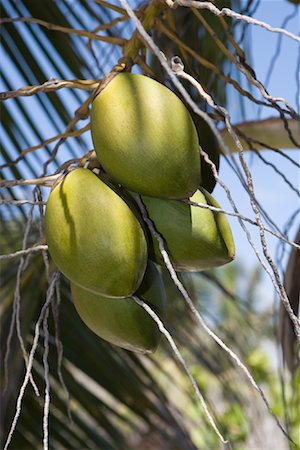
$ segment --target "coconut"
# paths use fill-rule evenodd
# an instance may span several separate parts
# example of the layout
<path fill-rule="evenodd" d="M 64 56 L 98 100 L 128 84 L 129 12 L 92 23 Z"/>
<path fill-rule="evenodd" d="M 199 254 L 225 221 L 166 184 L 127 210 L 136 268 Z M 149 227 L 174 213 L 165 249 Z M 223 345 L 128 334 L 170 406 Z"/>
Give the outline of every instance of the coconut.
<path fill-rule="evenodd" d="M 118 183 L 129 189 L 146 195 L 165 198 L 187 198 L 195 192 L 200 183 L 200 162 L 197 132 L 191 116 L 181 100 L 169 89 L 156 81 L 145 76 L 135 74 L 121 73 L 115 77 L 95 99 L 92 105 L 91 118 L 91 130 L 94 147 L 101 165 L 114 179 Z"/>
<path fill-rule="evenodd" d="M 160 337 L 160 333 L 156 323 L 143 308 L 139 305 L 130 297 L 121 299 L 113 298 L 109 298 L 96 294 L 87 291 L 77 285 L 73 284 L 71 286 L 72 296 L 77 312 L 86 325 L 96 334 L 100 337 L 109 342 L 120 347 L 137 352 L 148 353 L 155 351 L 159 342 Z M 144 301 L 163 319 L 165 310 L 165 304 L 166 300 L 164 286 L 161 277 L 153 262 L 149 261 L 143 282 L 136 295 L 138 297 Z"/>
<path fill-rule="evenodd" d="M 51 256 L 62 273 L 74 283 L 90 291 L 113 297 L 126 297 L 132 294 L 139 288 L 146 268 L 148 251 L 145 235 L 137 217 L 128 205 L 117 193 L 117 188 L 112 189 L 91 171 L 87 169 L 79 168 L 67 174 L 64 178 L 51 192 L 47 202 L 45 218 L 45 227 L 46 239 Z"/>
<path fill-rule="evenodd" d="M 151 197 L 141 196 L 146 207 L 149 217 L 153 222 L 156 229 L 161 235 L 165 242 L 165 246 L 176 271 L 200 271 L 223 265 L 233 260 L 235 252 L 234 242 L 229 224 L 224 213 L 216 212 L 196 206 L 191 205 L 181 201 L 175 200 L 156 199 Z M 204 188 L 200 188 L 192 197 L 190 201 L 221 208 L 216 201 Z M 152 257 L 157 262 L 162 263 L 162 258 L 158 246 L 157 240 L 153 238 L 153 246 Z"/>

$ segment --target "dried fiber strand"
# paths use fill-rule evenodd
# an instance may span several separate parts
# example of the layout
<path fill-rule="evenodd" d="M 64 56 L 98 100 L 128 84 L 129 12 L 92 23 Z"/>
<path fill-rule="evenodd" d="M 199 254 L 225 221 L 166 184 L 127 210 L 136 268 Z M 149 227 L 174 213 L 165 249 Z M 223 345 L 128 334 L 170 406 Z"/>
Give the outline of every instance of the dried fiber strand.
<path fill-rule="evenodd" d="M 41 240 L 43 240 L 45 235 L 44 226 L 44 218 L 43 199 L 41 190 L 39 186 L 34 187 L 34 193 L 39 204 L 38 206 L 39 208 L 39 232 Z M 50 282 L 50 270 L 48 254 L 47 250 L 42 250 L 42 254 L 45 268 L 46 276 L 48 283 Z"/>
<path fill-rule="evenodd" d="M 120 14 L 127 16 L 127 14 L 126 10 L 120 7 L 105 0 L 95 0 L 95 2 L 106 8 L 108 8 Z"/>
<path fill-rule="evenodd" d="M 283 180 L 290 188 L 290 189 L 294 191 L 299 198 L 300 194 L 300 191 L 295 187 L 294 186 L 284 173 L 279 170 L 276 165 L 266 159 L 259 151 L 254 148 L 251 148 L 252 152 L 253 150 L 254 152 L 258 158 L 262 160 L 265 164 L 271 167 Z"/>
<path fill-rule="evenodd" d="M 273 107 L 282 112 L 283 115 L 283 111 L 277 103 L 280 102 L 284 103 L 287 108 L 289 111 L 292 117 L 299 119 L 300 118 L 296 111 L 292 107 L 287 101 L 285 98 L 281 97 L 274 97 L 269 94 L 268 93 L 265 88 L 263 84 L 255 78 L 253 76 L 249 70 L 247 69 L 242 65 L 238 63 L 237 66 L 240 71 L 244 74 L 249 82 L 250 83 L 258 89 L 264 98 L 272 103 Z"/>
<path fill-rule="evenodd" d="M 18 257 L 22 257 L 29 254 L 41 251 L 47 250 L 49 246 L 45 245 L 38 245 L 22 250 L 12 253 L 8 254 L 0 255 L 0 260 L 11 259 Z"/>
<path fill-rule="evenodd" d="M 224 155 L 224 159 L 226 162 L 237 176 L 246 192 L 249 194 L 249 189 L 245 179 L 238 166 L 233 156 L 228 157 L 227 155 Z M 263 216 L 265 220 L 273 230 L 273 231 L 277 230 L 276 231 L 279 235 L 283 235 L 279 227 L 278 226 L 272 219 L 258 200 L 256 199 L 258 205 Z"/>
<path fill-rule="evenodd" d="M 63 345 L 60 338 L 60 330 L 59 323 L 60 325 L 59 314 L 59 309 L 61 301 L 60 278 L 57 282 L 55 295 L 51 303 L 52 309 L 52 313 L 54 318 L 55 336 L 55 343 L 57 351 L 57 371 L 60 382 L 65 394 L 67 401 L 67 413 L 71 425 L 73 423 L 71 407 L 70 398 L 70 394 L 65 382 L 62 371 L 63 359 Z"/>
<path fill-rule="evenodd" d="M 73 158 L 69 160 L 68 160 L 63 163 L 56 169 L 55 174 L 57 174 L 64 171 L 69 168 L 72 164 L 78 165 L 82 159 L 83 158 Z"/>
<path fill-rule="evenodd" d="M 13 303 L 13 308 L 9 331 L 6 344 L 6 348 L 4 360 L 4 374 L 5 380 L 4 393 L 7 389 L 8 385 L 8 365 L 9 357 L 11 353 L 11 345 L 14 329 L 15 326 L 16 328 L 18 338 L 21 348 L 23 357 L 26 365 L 28 365 L 28 357 L 25 346 L 21 331 L 20 313 L 21 293 L 21 281 L 26 264 L 26 260 L 23 255 L 20 261 L 17 272 L 16 280 L 16 284 Z M 26 248 L 27 243 L 33 220 L 33 212 L 34 204 L 30 209 L 24 235 L 22 247 Z M 33 379 L 32 375 L 30 375 L 30 382 L 33 388 L 36 395 L 39 396 L 39 392 L 38 388 Z"/>
<path fill-rule="evenodd" d="M 89 39 L 87 46 L 88 49 L 94 61 L 98 71 L 99 77 L 101 76 L 103 77 L 105 76 L 105 72 L 103 68 L 101 66 L 95 50 L 94 51 L 93 44 L 94 42 Z"/>
<path fill-rule="evenodd" d="M 53 275 L 48 289 L 47 291 L 46 300 L 42 308 L 38 319 L 35 326 L 35 331 L 32 348 L 29 355 L 27 368 L 23 383 L 20 389 L 19 394 L 17 399 L 16 410 L 5 445 L 4 446 L 4 450 L 7 450 L 9 446 L 15 430 L 19 417 L 21 413 L 23 397 L 30 377 L 36 349 L 37 349 L 40 332 L 40 327 L 50 303 L 55 290 L 55 286 L 58 280 L 60 275 L 57 270 Z"/>
<path fill-rule="evenodd" d="M 44 371 L 45 387 L 45 392 L 43 414 L 43 450 L 49 450 L 49 419 L 50 397 L 50 391 L 49 368 L 48 358 L 49 352 L 49 334 L 48 325 L 49 307 L 45 311 L 43 322 L 44 343 L 43 362 Z"/>
<path fill-rule="evenodd" d="M 49 419 L 50 397 L 49 365 L 48 363 L 49 347 L 49 338 L 48 323 L 49 309 L 47 309 L 43 321 L 44 343 L 43 363 L 44 369 L 45 391 L 44 405 L 43 418 L 43 446 L 44 450 L 49 450 Z M 47 281 L 50 286 L 50 267 L 49 262 L 48 255 L 47 251 L 43 250 L 42 252 L 46 275 Z M 41 239 L 45 238 L 44 237 L 44 215 L 43 206 L 39 204 L 39 211 L 40 215 L 39 220 L 39 231 Z M 39 186 L 36 186 L 34 190 L 36 198 L 41 204 L 43 199 L 41 190 Z M 53 301 L 50 302 L 53 304 Z"/>
<path fill-rule="evenodd" d="M 0 188 L 9 187 L 13 187 L 23 185 L 21 186 L 32 185 L 42 185 L 51 187 L 53 182 L 58 179 L 61 175 L 59 174 L 54 174 L 56 175 L 52 175 L 39 178 L 31 179 L 25 179 L 5 180 L 0 180 Z"/>
<path fill-rule="evenodd" d="M 229 441 L 224 438 L 218 429 L 210 412 L 206 403 L 192 374 L 187 363 L 186 362 L 178 349 L 172 337 L 165 327 L 160 319 L 154 311 L 146 303 L 136 296 L 132 296 L 135 302 L 143 308 L 151 317 L 156 323 L 159 329 L 168 341 L 176 357 L 182 365 L 190 380 L 194 390 L 203 408 L 205 414 L 210 424 L 219 438 L 223 444 L 227 444 L 228 448 L 231 448 Z"/>
<path fill-rule="evenodd" d="M 127 21 L 128 19 L 127 15 L 122 15 L 124 16 L 120 16 L 113 19 L 108 23 L 103 23 L 98 26 L 91 32 L 96 33 L 97 33 L 102 30 L 106 30 L 110 29 L 120 23 Z M 101 66 L 99 62 L 99 58 L 97 57 L 96 52 L 93 47 L 93 44 L 97 44 L 98 43 L 88 38 L 87 47 L 91 54 L 94 60 L 99 74 L 104 77 L 105 76 L 105 72 Z M 102 55 L 103 59 L 107 58 L 108 54 L 111 54 L 111 51 L 107 48 L 105 52 L 104 50 Z"/>
<path fill-rule="evenodd" d="M 279 112 L 281 120 L 283 121 L 285 130 L 286 130 L 290 140 L 295 146 L 296 148 L 300 149 L 300 142 L 296 141 L 296 140 L 293 135 L 289 125 L 289 123 L 285 116 L 283 111 L 277 108 Z M 297 121 L 300 121 L 300 115 L 297 119 Z"/>
<path fill-rule="evenodd" d="M 217 16 L 223 16 L 225 15 L 232 18 L 236 20 L 244 21 L 245 23 L 253 25 L 262 27 L 268 31 L 276 33 L 280 33 L 300 43 L 300 37 L 284 29 L 270 26 L 269 24 L 251 17 L 237 13 L 228 8 L 219 9 L 213 4 L 209 2 L 201 1 L 202 2 L 191 0 L 166 0 L 166 2 L 169 6 L 173 8 L 177 6 L 190 7 L 198 9 L 204 9 L 208 10 Z"/>
<path fill-rule="evenodd" d="M 31 200 L 17 200 L 10 198 L 1 198 L 0 201 L 0 205 L 22 205 L 26 204 L 35 205 L 46 205 L 46 202 L 42 202 Z"/>
<path fill-rule="evenodd" d="M 281 390 L 281 398 L 283 406 L 284 412 L 285 426 L 288 431 L 290 427 L 290 419 L 289 410 L 287 402 L 287 395 L 286 384 L 287 380 L 285 366 L 286 368 L 286 355 L 284 354 L 284 350 L 282 346 L 282 339 L 280 331 L 282 326 L 282 324 L 280 328 L 280 320 L 284 319 L 280 315 L 280 303 L 278 306 L 278 299 L 276 293 L 274 293 L 273 309 L 274 332 L 277 345 L 277 356 L 278 366 L 277 364 Z M 283 277 L 284 275 L 285 268 L 283 267 L 283 263 L 285 251 L 285 246 L 283 242 L 279 242 L 276 249 L 276 256 L 275 261 L 281 272 Z M 284 226 L 284 230 L 287 235 L 294 224 L 297 217 L 300 212 L 300 208 L 294 212 Z"/>
<path fill-rule="evenodd" d="M 108 23 L 104 23 L 96 27 L 92 32 L 95 33 L 100 32 L 98 31 L 109 29 L 113 27 L 122 22 L 126 22 L 128 19 L 128 17 L 125 13 L 125 15 L 117 17 L 113 19 L 109 22 Z M 91 40 L 89 39 L 87 46 L 88 47 Z"/>
<path fill-rule="evenodd" d="M 286 159 L 292 164 L 296 166 L 298 168 L 300 168 L 300 164 L 292 158 L 282 150 L 278 148 L 272 146 L 267 143 L 263 142 L 252 137 L 247 136 L 246 134 L 242 132 L 239 128 L 235 126 L 234 128 L 239 136 L 244 140 L 249 143 L 250 148 L 252 144 L 256 144 L 265 149 L 271 150 L 280 155 Z"/>
<path fill-rule="evenodd" d="M 53 77 L 44 83 L 39 85 L 33 86 L 24 86 L 16 90 L 12 91 L 6 91 L 0 93 L 0 102 L 11 98 L 31 96 L 41 92 L 46 93 L 55 91 L 64 88 L 69 88 L 87 90 L 93 90 L 98 87 L 99 81 L 95 80 L 59 80 Z"/>

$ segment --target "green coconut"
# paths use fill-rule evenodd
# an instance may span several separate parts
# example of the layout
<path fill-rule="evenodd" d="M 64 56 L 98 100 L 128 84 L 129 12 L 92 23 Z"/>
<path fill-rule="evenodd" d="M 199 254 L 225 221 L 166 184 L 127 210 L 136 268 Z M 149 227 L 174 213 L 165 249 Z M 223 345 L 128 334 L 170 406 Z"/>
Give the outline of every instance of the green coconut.
<path fill-rule="evenodd" d="M 190 115 L 183 103 L 172 91 L 156 81 L 145 76 L 135 74 L 121 73 L 115 77 L 95 99 L 92 106 L 91 117 L 91 129 L 94 146 L 98 158 L 101 164 L 108 173 L 112 175 L 116 182 L 133 191 L 152 196 L 166 198 L 188 198 L 196 191 L 200 183 L 200 159 L 199 155 L 197 131 Z"/>
<path fill-rule="evenodd" d="M 233 260 L 235 253 L 234 243 L 230 227 L 225 214 L 195 206 L 176 200 L 155 199 L 150 197 L 142 196 L 142 199 L 146 207 L 147 211 L 157 230 L 164 239 L 166 249 L 174 266 L 175 270 L 180 271 L 200 271 L 223 265 Z M 193 196 L 190 200 L 195 202 L 220 208 L 219 204 L 216 201 L 205 189 L 200 188 Z M 159 263 L 163 262 L 158 246 L 156 239 L 153 239 L 153 252 L 152 257 Z"/>
<path fill-rule="evenodd" d="M 137 352 L 148 353 L 155 351 L 157 347 L 161 335 L 155 322 L 143 308 L 139 305 L 130 297 L 121 299 L 115 298 L 109 298 L 96 294 L 87 291 L 77 285 L 73 284 L 71 286 L 72 296 L 77 312 L 86 325 L 96 334 L 100 337 L 109 342 L 120 347 Z M 149 261 L 143 282 L 139 290 L 135 295 L 147 303 L 157 314 L 162 320 L 164 317 L 166 299 L 164 287 L 161 277 L 153 262 Z"/>
<path fill-rule="evenodd" d="M 46 238 L 50 254 L 61 272 L 74 283 L 90 291 L 113 297 L 126 297 L 134 293 L 140 285 L 146 268 L 148 251 L 146 238 L 138 219 L 126 202 L 117 193 L 117 188 L 112 189 L 91 171 L 87 169 L 80 168 L 71 172 L 51 191 L 47 204 L 45 218 L 45 226 Z"/>

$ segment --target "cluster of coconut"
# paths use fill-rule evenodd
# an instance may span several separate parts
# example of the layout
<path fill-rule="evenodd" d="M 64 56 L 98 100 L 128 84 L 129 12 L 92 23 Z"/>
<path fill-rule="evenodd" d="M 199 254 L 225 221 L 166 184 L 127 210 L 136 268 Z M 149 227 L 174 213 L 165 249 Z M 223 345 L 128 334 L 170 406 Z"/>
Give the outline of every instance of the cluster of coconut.
<path fill-rule="evenodd" d="M 219 206 L 212 196 L 201 186 L 201 169 L 198 134 L 192 118 L 181 100 L 168 88 L 149 78 L 141 75 L 122 73 L 117 75 L 95 99 L 92 106 L 91 121 L 92 138 L 99 162 L 109 177 L 102 176 L 87 168 L 77 168 L 71 171 L 52 189 L 47 204 L 45 222 L 46 238 L 51 256 L 62 273 L 70 280 L 73 300 L 79 315 L 89 328 L 102 338 L 123 348 L 144 353 L 155 351 L 161 334 L 156 324 L 144 309 L 136 303 L 132 296 L 136 296 L 146 302 L 160 317 L 164 318 L 166 298 L 163 282 L 156 264 L 163 264 L 157 241 L 151 235 L 135 201 L 135 195 L 140 195 L 149 217 L 164 240 L 165 247 L 176 271 L 199 271 L 222 265 L 232 260 L 234 256 L 234 243 L 229 225 L 224 214 L 192 205 L 181 200 L 187 199 L 207 205 Z"/>

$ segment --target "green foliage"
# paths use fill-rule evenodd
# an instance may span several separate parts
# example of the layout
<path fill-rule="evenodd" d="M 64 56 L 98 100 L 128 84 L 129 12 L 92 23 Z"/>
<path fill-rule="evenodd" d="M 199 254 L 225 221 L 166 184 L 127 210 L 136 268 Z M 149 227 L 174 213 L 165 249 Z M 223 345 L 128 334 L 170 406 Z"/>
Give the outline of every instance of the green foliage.
<path fill-rule="evenodd" d="M 254 348 L 248 355 L 247 359 L 248 367 L 250 368 L 251 372 L 255 378 L 259 383 L 263 383 L 267 381 L 270 376 L 270 364 L 269 360 L 268 355 L 259 348 Z"/>
<path fill-rule="evenodd" d="M 228 406 L 226 410 L 220 419 L 222 426 L 222 430 L 225 435 L 231 436 L 231 440 L 233 444 L 235 449 L 242 449 L 241 444 L 245 442 L 248 434 L 250 432 L 249 425 L 242 408 L 240 404 L 235 403 Z"/>

